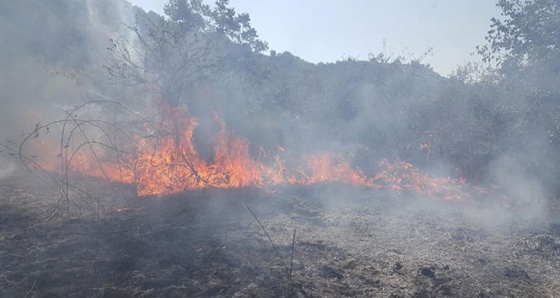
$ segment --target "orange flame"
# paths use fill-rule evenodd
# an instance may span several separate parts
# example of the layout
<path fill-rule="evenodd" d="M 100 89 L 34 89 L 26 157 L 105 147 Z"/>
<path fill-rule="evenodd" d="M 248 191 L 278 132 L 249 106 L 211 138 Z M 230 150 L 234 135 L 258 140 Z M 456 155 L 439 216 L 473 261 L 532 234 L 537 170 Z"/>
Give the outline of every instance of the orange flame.
<path fill-rule="evenodd" d="M 433 178 L 415 169 L 412 164 L 401 162 L 391 163 L 385 159 L 378 164 L 379 172 L 373 177 L 366 176 L 360 168 L 353 168 L 346 158 L 328 153 L 322 153 L 303 156 L 299 166 L 292 169 L 287 167 L 279 155 L 269 158 L 268 152 L 261 151 L 259 159 L 254 159 L 249 152 L 249 143 L 247 139 L 236 137 L 232 132 L 228 132 L 224 120 L 215 112 L 215 118 L 221 127 L 214 150 L 214 158 L 212 163 L 208 163 L 196 150 L 193 141 L 193 134 L 198 125 L 197 119 L 186 117 L 185 111 L 179 108 L 169 108 L 165 113 L 169 116 L 161 123 L 160 127 L 169 129 L 158 136 L 143 137 L 137 134 L 134 138 L 135 153 L 122 155 L 120 162 L 108 162 L 106 157 L 92 151 L 82 150 L 74 154 L 68 166 L 70 170 L 86 175 L 104 178 L 113 181 L 136 184 L 138 196 L 157 195 L 165 195 L 182 192 L 189 189 L 216 188 L 263 187 L 286 184 L 303 185 L 335 181 L 368 188 L 385 188 L 402 191 L 408 191 L 441 197 L 447 200 L 457 200 L 466 197 L 461 190 L 464 181 L 448 178 Z M 278 146 L 278 151 L 285 154 L 285 148 Z"/>

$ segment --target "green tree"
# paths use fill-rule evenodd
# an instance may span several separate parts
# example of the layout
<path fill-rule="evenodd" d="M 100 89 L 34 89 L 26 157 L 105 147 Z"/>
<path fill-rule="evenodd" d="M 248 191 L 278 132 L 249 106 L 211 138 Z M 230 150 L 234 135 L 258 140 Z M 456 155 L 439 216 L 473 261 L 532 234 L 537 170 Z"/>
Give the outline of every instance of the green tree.
<path fill-rule="evenodd" d="M 235 9 L 229 6 L 229 0 L 216 0 L 214 8 L 204 3 L 200 0 L 171 0 L 164 8 L 165 14 L 173 21 L 182 25 L 185 29 L 198 31 L 209 34 L 214 34 L 225 37 L 235 43 L 250 46 L 253 51 L 258 52 L 262 52 L 268 50 L 267 43 L 259 39 L 257 32 L 250 24 L 250 16 L 246 13 L 242 13 L 238 14 Z"/>
<path fill-rule="evenodd" d="M 508 121 L 508 138 L 510 142 L 505 150 L 515 154 L 519 163 L 523 165 L 524 170 L 540 178 L 543 183 L 558 193 L 557 178 L 560 173 L 560 158 L 557 153 L 560 149 L 560 87 L 560 0 L 499 0 L 497 6 L 502 10 L 501 17 L 491 19 L 492 23 L 486 38 L 487 44 L 477 48 L 485 62 L 496 63 L 499 80 L 495 87 L 500 90 L 496 96 L 488 97 L 497 102 L 501 102 L 500 109 Z"/>
<path fill-rule="evenodd" d="M 486 38 L 488 44 L 477 49 L 486 62 L 494 61 L 499 64 L 503 63 L 520 66 L 557 60 L 560 55 L 560 0 L 533 0 L 529 1 L 513 0 L 499 0 L 497 5 L 502 11 L 502 18 L 491 18 L 491 27 Z"/>

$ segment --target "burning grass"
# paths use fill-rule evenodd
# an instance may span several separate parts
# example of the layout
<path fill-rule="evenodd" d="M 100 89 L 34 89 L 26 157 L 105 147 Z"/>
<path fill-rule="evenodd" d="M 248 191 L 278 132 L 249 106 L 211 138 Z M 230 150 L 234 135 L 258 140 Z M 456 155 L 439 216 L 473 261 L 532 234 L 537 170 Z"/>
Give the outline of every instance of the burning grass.
<path fill-rule="evenodd" d="M 111 182 L 135 184 L 138 196 L 168 195 L 202 188 L 221 188 L 225 189 L 250 187 L 263 188 L 273 188 L 284 185 L 308 185 L 333 182 L 374 189 L 389 189 L 401 192 L 413 192 L 447 200 L 468 200 L 475 189 L 467 186 L 464 180 L 448 177 L 434 177 L 422 172 L 408 162 L 381 160 L 375 166 L 375 161 L 370 161 L 370 166 L 377 168 L 370 177 L 359 168 L 351 167 L 352 160 L 339 153 L 325 152 L 308 153 L 296 157 L 280 146 L 277 152 L 268 152 L 261 148 L 258 156 L 251 156 L 249 148 L 249 140 L 238 136 L 227 128 L 226 123 L 216 112 L 213 120 L 221 126 L 218 134 L 196 139 L 194 133 L 199 124 L 197 118 L 189 114 L 186 108 L 162 106 L 158 120 L 137 121 L 135 126 L 113 123 L 103 120 L 86 120 L 77 118 L 78 113 L 90 105 L 100 105 L 97 100 L 77 107 L 69 112 L 65 119 L 47 124 L 38 123 L 33 132 L 26 137 L 17 150 L 12 150 L 18 154 L 30 170 L 41 169 L 51 173 L 60 173 L 64 180 L 60 183 L 66 186 L 68 192 L 68 180 L 72 174 L 101 178 Z M 57 126 L 61 133 L 58 144 L 51 139 L 40 139 L 39 135 L 51 132 Z M 212 143 L 216 146 L 211 150 L 212 159 L 207 159 L 196 143 Z M 126 110 L 117 103 L 104 102 L 100 104 L 111 104 Z M 24 155 L 30 150 L 33 158 Z"/>

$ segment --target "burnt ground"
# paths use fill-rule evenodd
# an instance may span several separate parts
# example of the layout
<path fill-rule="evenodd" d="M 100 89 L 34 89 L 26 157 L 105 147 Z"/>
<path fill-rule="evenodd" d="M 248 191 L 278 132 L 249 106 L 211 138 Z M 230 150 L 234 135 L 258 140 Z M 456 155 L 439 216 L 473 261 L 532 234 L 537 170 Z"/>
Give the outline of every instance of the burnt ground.
<path fill-rule="evenodd" d="M 529 220 L 523 216 L 523 208 L 510 214 L 507 220 L 495 220 L 503 216 L 497 209 L 473 207 L 473 203 L 445 202 L 431 198 L 418 198 L 370 190 L 357 190 L 342 186 L 324 185 L 288 190 L 267 191 L 251 189 L 198 191 L 162 198 L 106 197 L 102 204 L 84 204 L 97 211 L 88 213 L 85 206 L 77 216 L 61 218 L 52 211 L 52 200 L 57 198 L 58 190 L 13 179 L 0 182 L 0 297 L 373 297 L 558 297 L 560 293 L 560 226 L 549 219 Z"/>

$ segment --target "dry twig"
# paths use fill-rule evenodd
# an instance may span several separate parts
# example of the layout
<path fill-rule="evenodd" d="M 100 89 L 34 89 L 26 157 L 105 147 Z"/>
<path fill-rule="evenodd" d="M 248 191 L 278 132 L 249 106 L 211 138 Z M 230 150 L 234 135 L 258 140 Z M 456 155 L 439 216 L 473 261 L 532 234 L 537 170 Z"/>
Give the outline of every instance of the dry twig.
<path fill-rule="evenodd" d="M 256 215 L 248 205 L 246 202 L 244 203 L 246 207 L 256 220 L 262 229 L 275 251 L 278 257 L 282 263 L 285 269 L 289 276 L 291 275 L 291 269 L 287 266 L 280 253 L 277 247 L 266 230 L 265 228 Z"/>
<path fill-rule="evenodd" d="M 290 280 L 291 279 L 292 273 L 293 264 L 293 260 L 295 245 L 296 233 L 296 229 L 294 229 L 292 241 L 291 255 L 290 262 L 289 272 L 288 276 Z"/>

